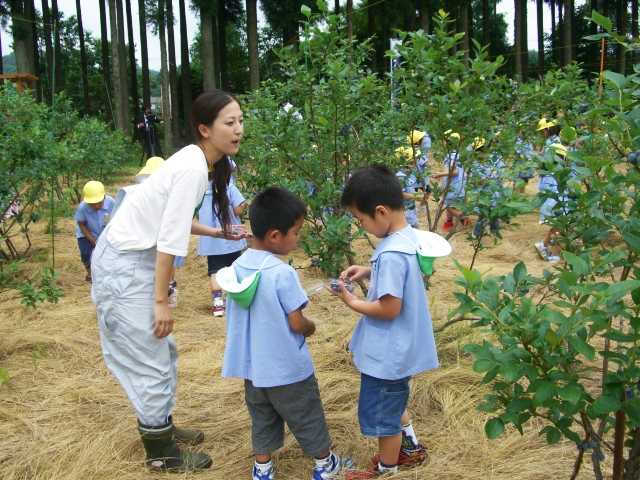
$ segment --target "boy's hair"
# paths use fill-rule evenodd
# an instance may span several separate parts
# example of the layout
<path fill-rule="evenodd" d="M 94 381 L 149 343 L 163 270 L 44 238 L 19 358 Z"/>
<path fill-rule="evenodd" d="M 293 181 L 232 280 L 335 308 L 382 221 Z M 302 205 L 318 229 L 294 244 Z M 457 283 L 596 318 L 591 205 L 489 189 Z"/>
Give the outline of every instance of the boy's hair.
<path fill-rule="evenodd" d="M 289 229 L 301 218 L 305 216 L 306 212 L 306 205 L 299 198 L 289 191 L 280 187 L 269 187 L 258 194 L 251 203 L 249 211 L 249 216 L 252 233 L 257 239 L 263 239 L 269 230 L 275 229 L 286 235 Z"/>
<path fill-rule="evenodd" d="M 361 168 L 354 173 L 348 181 L 343 192 L 341 200 L 342 206 L 347 207 L 355 207 L 361 212 L 373 217 L 377 206 L 382 205 L 394 210 L 399 210 L 403 209 L 403 195 L 402 188 L 396 176 L 386 167 L 382 165 L 374 165 Z"/>

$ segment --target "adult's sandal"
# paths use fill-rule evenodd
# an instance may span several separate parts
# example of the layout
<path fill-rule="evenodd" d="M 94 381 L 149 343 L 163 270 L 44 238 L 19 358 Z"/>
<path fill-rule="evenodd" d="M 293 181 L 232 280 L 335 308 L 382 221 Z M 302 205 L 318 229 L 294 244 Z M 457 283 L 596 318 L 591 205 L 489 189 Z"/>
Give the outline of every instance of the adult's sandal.
<path fill-rule="evenodd" d="M 174 473 L 180 473 L 208 469 L 212 464 L 212 459 L 205 453 L 181 449 L 176 445 L 175 428 L 171 422 L 161 427 L 150 427 L 139 423 L 138 429 L 146 452 L 146 466 L 152 470 Z"/>

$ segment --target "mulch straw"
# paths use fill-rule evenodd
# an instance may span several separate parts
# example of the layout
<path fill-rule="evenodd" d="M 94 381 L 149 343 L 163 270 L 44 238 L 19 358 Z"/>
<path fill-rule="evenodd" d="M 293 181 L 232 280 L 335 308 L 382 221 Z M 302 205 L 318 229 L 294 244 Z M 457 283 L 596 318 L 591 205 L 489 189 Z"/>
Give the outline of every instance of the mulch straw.
<path fill-rule="evenodd" d="M 72 220 L 62 220 L 56 246 L 57 263 L 65 295 L 57 305 L 43 304 L 37 312 L 22 308 L 15 293 L 0 294 L 0 365 L 8 370 L 12 380 L 0 388 L 0 478 L 6 480 L 130 480 L 168 478 L 164 475 L 149 474 L 142 465 L 144 452 L 138 438 L 135 418 L 122 390 L 107 371 L 102 360 L 95 314 L 75 243 Z M 486 440 L 483 429 L 486 416 L 475 409 L 486 390 L 461 348 L 469 341 L 487 334 L 460 323 L 437 336 L 441 368 L 418 376 L 412 382 L 410 409 L 419 439 L 429 447 L 429 463 L 389 478 L 400 479 L 548 480 L 569 478 L 576 450 L 569 442 L 547 447 L 535 422 L 521 435 L 513 429 L 496 441 Z M 250 443 L 250 421 L 244 405 L 242 381 L 220 378 L 225 336 L 224 320 L 214 318 L 208 313 L 209 301 L 205 259 L 195 256 L 193 243 L 185 268 L 178 272 L 179 306 L 174 312 L 179 353 L 179 391 L 175 417 L 176 423 L 203 429 L 207 438 L 201 448 L 211 454 L 215 463 L 211 470 L 197 475 L 178 475 L 169 477 L 232 480 L 250 478 L 252 455 Z M 330 294 L 320 294 L 304 312 L 318 321 L 318 331 L 309 341 L 315 364 L 330 430 L 338 452 L 351 454 L 358 465 L 367 466 L 376 444 L 359 433 L 356 408 L 360 378 L 345 348 L 357 317 Z M 504 241 L 479 254 L 478 268 L 498 274 L 510 270 L 517 261 L 524 260 L 532 272 L 540 272 L 545 265 L 536 255 L 532 242 L 544 234 L 534 213 L 520 218 L 518 227 L 504 229 Z M 454 259 L 468 265 L 472 250 L 462 235 L 453 238 L 453 256 L 437 262 L 430 293 L 431 312 L 436 326 L 444 323 L 453 301 Z M 287 432 L 285 446 L 274 456 L 279 479 L 309 479 L 312 460 L 305 457 L 292 436 Z M 311 269 L 299 270 L 304 285 L 313 285 L 325 279 Z M 36 234 L 35 256 L 45 251 L 47 239 L 42 230 Z M 371 249 L 365 241 L 356 246 L 359 261 L 366 261 Z M 294 264 L 309 264 L 301 250 L 294 253 Z M 589 464 L 579 478 L 591 478 Z"/>

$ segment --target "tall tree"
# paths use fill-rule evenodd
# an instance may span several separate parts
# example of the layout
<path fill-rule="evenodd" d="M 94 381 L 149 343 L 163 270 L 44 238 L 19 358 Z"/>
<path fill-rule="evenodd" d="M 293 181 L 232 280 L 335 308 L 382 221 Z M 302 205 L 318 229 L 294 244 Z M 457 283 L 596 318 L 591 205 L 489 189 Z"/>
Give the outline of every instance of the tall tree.
<path fill-rule="evenodd" d="M 339 0 L 334 0 L 334 12 L 336 15 L 339 14 L 340 10 L 340 4 Z"/>
<path fill-rule="evenodd" d="M 189 127 L 191 119 L 192 105 L 192 75 L 190 63 L 189 52 L 188 34 L 187 27 L 185 0 L 179 0 L 180 29 L 181 49 L 181 74 L 183 115 L 184 119 L 183 123 L 185 131 L 184 139 L 186 140 L 189 136 Z"/>
<path fill-rule="evenodd" d="M 171 120 L 172 144 L 175 146 L 180 143 L 178 136 L 179 128 L 179 110 L 177 72 L 175 48 L 174 23 L 173 5 L 172 0 L 166 0 L 166 16 L 167 42 L 169 66 L 169 79 L 171 111 L 170 116 Z"/>
<path fill-rule="evenodd" d="M 106 0 L 98 0 L 100 16 L 101 36 L 101 61 L 102 71 L 105 87 L 108 92 L 112 92 L 111 85 L 111 72 L 109 60 L 109 42 L 107 26 L 107 17 L 105 3 Z M 111 111 L 111 100 L 109 100 Z"/>
<path fill-rule="evenodd" d="M 638 0 L 631 0 L 631 15 L 632 19 L 631 24 L 631 30 L 632 38 L 637 42 L 639 34 L 638 21 L 639 21 L 638 14 Z M 632 63 L 635 65 L 638 61 L 638 57 L 637 52 L 633 49 L 632 58 Z"/>
<path fill-rule="evenodd" d="M 247 22 L 247 32 L 249 55 L 250 87 L 252 90 L 257 88 L 259 84 L 259 61 L 258 44 L 257 21 L 257 0 L 246 0 Z"/>
<path fill-rule="evenodd" d="M 416 0 L 416 9 L 419 15 L 421 29 L 426 33 L 429 33 L 430 25 L 430 21 L 429 0 Z M 352 4 L 352 0 L 349 0 L 351 4 Z"/>
<path fill-rule="evenodd" d="M 553 62 L 556 58 L 557 47 L 558 47 L 557 37 L 558 31 L 557 33 L 556 14 L 556 4 L 555 0 L 550 0 L 551 24 L 551 33 L 550 37 L 551 43 L 551 59 Z"/>
<path fill-rule="evenodd" d="M 52 68 L 53 64 L 53 55 L 52 36 L 51 23 L 52 25 L 51 16 L 51 12 L 49 7 L 48 0 L 42 0 L 42 4 L 43 30 L 45 46 L 46 68 L 47 85 L 48 85 L 47 91 L 45 94 L 45 98 L 48 104 L 52 104 L 52 94 L 51 87 L 53 84 L 53 72 Z"/>
<path fill-rule="evenodd" d="M 57 0 L 52 0 L 51 7 L 51 11 L 53 34 L 53 46 L 54 50 L 53 55 L 53 65 L 54 87 L 52 90 L 56 93 L 61 92 L 64 88 L 64 78 L 63 69 L 64 71 L 60 30 L 60 14 Z"/>
<path fill-rule="evenodd" d="M 166 19 L 165 0 L 158 0 L 158 26 L 161 54 L 161 74 L 162 96 L 162 111 L 164 123 L 164 153 L 168 156 L 173 149 L 172 140 L 172 127 L 171 116 L 170 93 L 170 81 L 168 68 L 166 30 Z"/>
<path fill-rule="evenodd" d="M 544 75 L 544 69 L 545 71 L 544 60 L 545 57 L 544 52 L 544 37 L 543 14 L 543 0 L 536 0 L 537 24 L 537 32 L 538 54 L 538 75 L 541 79 Z"/>
<path fill-rule="evenodd" d="M 17 72 L 24 73 L 36 74 L 35 55 L 34 57 L 35 48 L 33 40 L 33 34 L 34 24 L 31 19 L 34 15 L 33 6 L 30 0 L 12 0 L 9 4 L 11 16 L 12 24 L 11 30 L 13 38 L 13 43 Z"/>
<path fill-rule="evenodd" d="M 489 0 L 482 0 L 482 22 L 483 28 L 482 26 L 483 39 L 482 43 L 486 46 L 489 46 L 491 42 L 491 20 L 489 14 Z M 489 47 L 489 51 L 491 50 Z"/>
<path fill-rule="evenodd" d="M 522 58 L 522 80 L 527 82 L 528 76 L 528 17 L 527 0 L 523 0 L 521 4 L 521 34 L 522 40 L 521 39 L 522 52 L 521 50 Z"/>
<path fill-rule="evenodd" d="M 118 45 L 119 41 L 118 36 L 117 8 L 116 3 L 119 0 L 108 0 L 109 9 L 111 42 L 110 41 L 112 65 L 111 66 L 113 101 L 115 117 L 115 127 L 128 134 L 129 127 L 124 110 L 127 106 L 126 97 L 127 93 L 126 84 L 126 71 L 121 68 L 122 63 L 120 60 L 121 50 Z M 123 86 L 122 77 L 124 77 L 124 89 Z"/>
<path fill-rule="evenodd" d="M 523 49 L 522 38 L 523 40 L 522 30 L 523 26 L 522 9 L 522 4 L 524 0 L 514 0 L 514 58 L 515 76 L 518 81 L 523 81 L 523 67 L 522 63 L 523 57 L 522 53 Z"/>
<path fill-rule="evenodd" d="M 89 89 L 87 73 L 87 58 L 85 44 L 84 33 L 80 0 L 76 0 L 76 12 L 78 24 L 78 28 L 80 48 L 81 74 L 83 93 L 84 114 L 88 114 L 90 110 Z"/>
<path fill-rule="evenodd" d="M 116 0 L 117 28 L 117 42 L 111 42 L 116 44 L 119 52 L 118 59 L 120 74 L 119 78 L 120 84 L 120 90 L 121 94 L 119 98 L 121 103 L 120 110 L 123 131 L 126 132 L 132 131 L 133 126 L 129 119 L 129 84 L 127 72 L 127 51 L 125 37 L 124 12 L 122 0 Z"/>
<path fill-rule="evenodd" d="M 564 0 L 564 20 L 562 29 L 563 37 L 563 52 L 564 56 L 563 65 L 569 65 L 573 59 L 572 50 L 572 42 L 573 36 L 572 31 L 573 15 L 574 17 L 572 0 Z"/>
<path fill-rule="evenodd" d="M 347 20 L 347 36 L 350 42 L 353 37 L 353 0 L 347 0 L 346 10 Z M 428 22 L 427 27 L 426 32 L 428 29 Z"/>
<path fill-rule="evenodd" d="M 215 89 L 218 84 L 217 80 L 214 44 L 214 18 L 211 3 L 203 2 L 200 6 L 200 14 L 202 38 L 201 58 L 203 73 L 203 86 L 205 90 Z"/>
<path fill-rule="evenodd" d="M 139 12 L 140 43 L 141 51 L 141 64 L 142 84 L 143 100 L 144 108 L 150 108 L 150 91 L 149 68 L 147 45 L 147 36 L 146 31 L 147 25 L 146 12 L 146 8 L 144 0 L 138 0 Z"/>
<path fill-rule="evenodd" d="M 464 53 L 466 59 L 468 60 L 471 46 L 471 26 L 472 18 L 469 14 L 469 5 L 465 2 L 460 2 L 458 6 L 459 10 L 458 15 L 460 19 L 460 28 L 465 34 L 462 40 L 462 46 Z"/>
<path fill-rule="evenodd" d="M 139 118 L 139 101 L 137 81 L 137 64 L 135 54 L 135 47 L 133 31 L 133 25 L 131 7 L 131 0 L 125 0 L 125 7 L 127 22 L 128 51 L 129 55 L 130 88 L 134 119 Z"/>
<path fill-rule="evenodd" d="M 218 62 L 217 67 L 219 75 L 219 83 L 223 89 L 229 90 L 227 65 L 227 47 L 226 43 L 227 21 L 226 0 L 217 0 L 218 11 L 215 25 L 217 34 L 215 43 L 216 55 Z"/>
<path fill-rule="evenodd" d="M 621 35 L 625 35 L 627 31 L 627 20 L 628 0 L 617 0 L 616 5 L 616 26 L 617 32 Z M 616 53 L 617 66 L 618 72 L 624 74 L 626 67 L 626 50 L 622 45 L 618 45 Z"/>
<path fill-rule="evenodd" d="M 2 46 L 2 42 L 1 35 L 0 36 L 0 75 L 4 73 L 3 56 Z M 0 82 L 0 86 L 2 83 L 3 82 Z"/>

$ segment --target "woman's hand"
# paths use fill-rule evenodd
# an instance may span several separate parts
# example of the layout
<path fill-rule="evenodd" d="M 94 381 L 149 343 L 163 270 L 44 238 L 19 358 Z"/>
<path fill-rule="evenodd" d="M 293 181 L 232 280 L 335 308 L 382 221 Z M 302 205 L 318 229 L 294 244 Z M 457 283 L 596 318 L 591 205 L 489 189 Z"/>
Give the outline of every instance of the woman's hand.
<path fill-rule="evenodd" d="M 369 278 L 371 274 L 371 268 L 363 266 L 353 265 L 344 270 L 340 275 L 340 280 L 345 281 L 349 281 L 354 282 L 358 281 L 362 279 Z"/>
<path fill-rule="evenodd" d="M 222 229 L 220 232 L 220 237 L 229 240 L 241 240 L 246 238 L 250 238 L 251 236 L 247 231 L 245 225 L 240 224 L 238 225 L 232 225 L 226 234 Z"/>
<path fill-rule="evenodd" d="M 154 332 L 155 336 L 159 338 L 163 338 L 169 335 L 173 331 L 174 321 L 171 317 L 171 313 L 167 302 L 156 302 L 155 307 L 155 325 Z"/>

